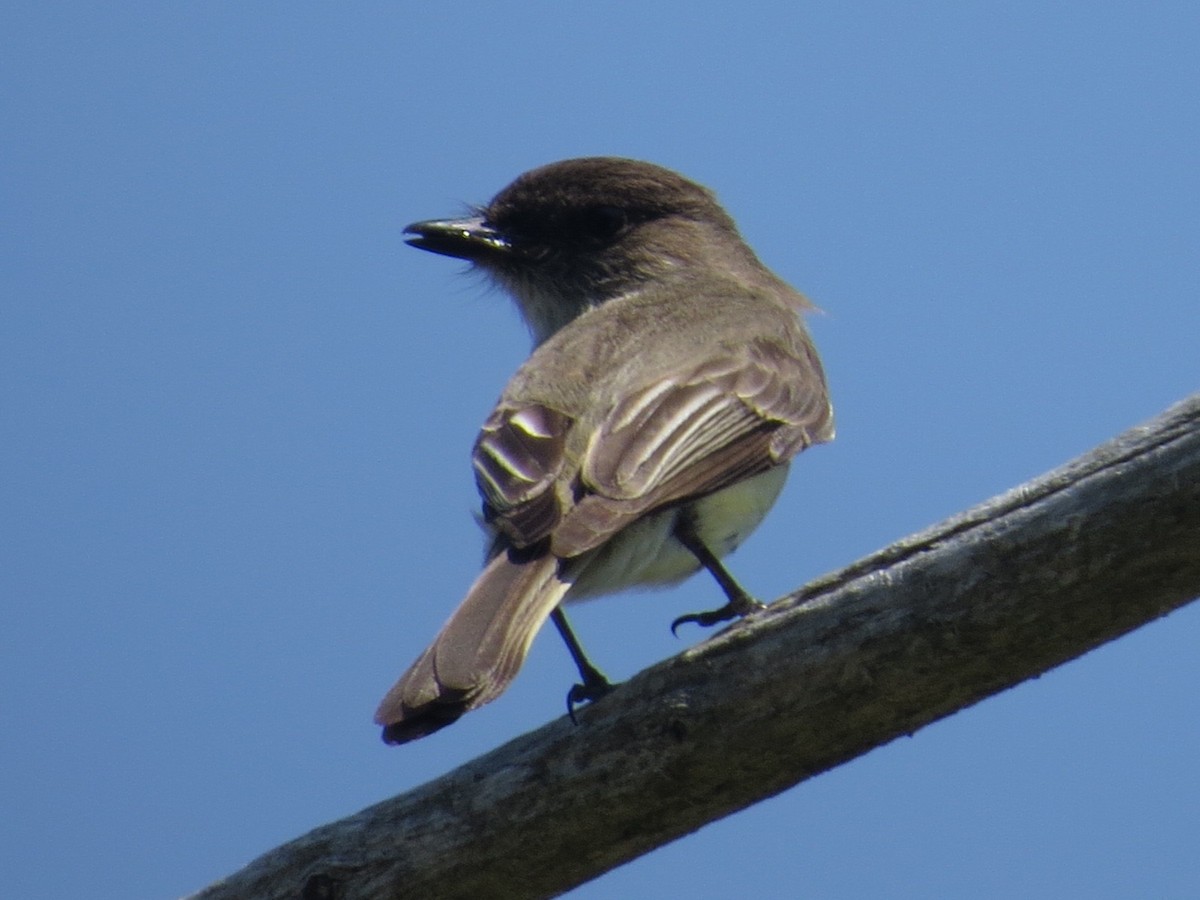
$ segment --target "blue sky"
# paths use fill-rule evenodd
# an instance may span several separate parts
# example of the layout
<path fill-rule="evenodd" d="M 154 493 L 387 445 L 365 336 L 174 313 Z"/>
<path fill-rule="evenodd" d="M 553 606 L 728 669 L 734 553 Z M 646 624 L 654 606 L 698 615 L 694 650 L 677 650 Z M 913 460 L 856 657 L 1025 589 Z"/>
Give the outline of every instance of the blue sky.
<path fill-rule="evenodd" d="M 485 200 L 524 169 L 567 156 L 617 154 L 661 162 L 715 189 L 761 257 L 826 311 L 810 322 L 830 374 L 839 439 L 802 456 L 772 517 L 730 563 L 746 586 L 768 599 L 1063 462 L 1199 389 L 1200 8 L 1193 3 L 557 4 L 520 4 L 7 4 L 0 29 L 3 114 L 0 371 L 0 622 L 0 866 L 10 896 L 168 897 L 196 890 L 292 836 L 419 784 L 559 714 L 573 671 L 553 633 L 539 637 L 525 671 L 503 698 L 425 742 L 386 749 L 370 720 L 377 699 L 433 635 L 474 576 L 481 555 L 468 453 L 477 428 L 529 341 L 509 303 L 455 263 L 404 247 L 401 227 Z M 572 897 L 1195 897 L 1200 891 L 1199 604 L 578 888 Z M 574 615 L 589 652 L 618 679 L 682 649 L 668 622 L 714 601 L 714 587 L 699 578 L 673 591 L 600 600 Z"/>

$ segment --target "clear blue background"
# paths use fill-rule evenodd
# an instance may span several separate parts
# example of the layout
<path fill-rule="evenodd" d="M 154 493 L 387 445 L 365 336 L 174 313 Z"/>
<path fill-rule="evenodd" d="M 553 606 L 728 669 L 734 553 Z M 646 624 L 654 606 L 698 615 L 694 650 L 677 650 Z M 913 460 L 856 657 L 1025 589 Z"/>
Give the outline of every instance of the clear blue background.
<path fill-rule="evenodd" d="M 835 391 L 840 437 L 800 459 L 776 512 L 732 562 L 749 587 L 770 598 L 1061 463 L 1200 388 L 1200 7 L 1195 3 L 642 3 L 78 4 L 9 2 L 0 20 L 3 151 L 0 281 L 0 520 L 0 870 L 8 897 L 162 898 L 194 891 L 290 837 L 417 785 L 559 714 L 572 669 L 552 633 L 539 638 L 525 672 L 502 699 L 425 742 L 386 749 L 370 720 L 377 699 L 431 637 L 474 576 L 480 555 L 468 454 L 476 429 L 529 342 L 509 303 L 455 263 L 404 247 L 401 227 L 487 199 L 523 169 L 573 155 L 618 154 L 658 161 L 715 188 L 763 259 L 827 311 L 811 321 Z M 579 889 L 573 897 L 1200 897 L 1200 605 L 1195 605 L 1068 665 L 671 845 Z M 587 647 L 619 679 L 681 649 L 666 627 L 675 615 L 713 604 L 714 587 L 700 578 L 675 591 L 603 601 L 576 613 Z"/>

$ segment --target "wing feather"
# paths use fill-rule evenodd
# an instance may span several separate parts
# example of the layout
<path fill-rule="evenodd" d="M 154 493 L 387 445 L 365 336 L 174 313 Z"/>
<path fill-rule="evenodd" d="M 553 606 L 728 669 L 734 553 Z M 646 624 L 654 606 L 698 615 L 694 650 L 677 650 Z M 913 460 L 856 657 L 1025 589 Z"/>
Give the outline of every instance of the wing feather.
<path fill-rule="evenodd" d="M 561 517 L 562 509 L 554 487 L 563 469 L 566 435 L 573 421 L 567 415 L 541 403 L 517 404 L 501 403 L 484 423 L 473 452 L 473 464 L 478 488 L 484 500 L 484 516 L 487 521 L 510 538 L 516 547 L 528 546 L 549 535 Z"/>
<path fill-rule="evenodd" d="M 551 536 L 555 555 L 571 556 L 593 548 L 648 510 L 710 493 L 785 462 L 810 444 L 833 438 L 832 414 L 822 371 L 814 353 L 793 354 L 775 343 L 760 339 L 707 360 L 681 376 L 658 380 L 620 401 L 591 437 L 581 467 L 582 497 L 562 515 Z"/>
<path fill-rule="evenodd" d="M 626 525 L 650 510 L 713 492 L 785 462 L 809 445 L 833 437 L 832 415 L 820 362 L 807 344 L 793 351 L 774 341 L 761 338 L 730 349 L 677 374 L 656 379 L 618 400 L 591 434 L 577 468 L 565 459 L 568 431 L 577 423 L 569 416 L 542 403 L 503 401 L 485 423 L 475 447 L 474 465 L 487 521 L 519 548 L 549 537 L 554 555 L 569 558 L 598 546 Z"/>

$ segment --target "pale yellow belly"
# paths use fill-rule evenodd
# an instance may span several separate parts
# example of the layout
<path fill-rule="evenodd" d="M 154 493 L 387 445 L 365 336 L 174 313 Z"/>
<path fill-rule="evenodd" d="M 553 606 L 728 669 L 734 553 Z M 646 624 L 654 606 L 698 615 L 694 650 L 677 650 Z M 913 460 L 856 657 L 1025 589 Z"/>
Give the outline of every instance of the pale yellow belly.
<path fill-rule="evenodd" d="M 661 510 L 631 524 L 583 560 L 565 602 L 587 599 L 635 587 L 655 587 L 677 583 L 697 571 L 700 566 L 695 556 L 673 537 L 675 522 L 684 507 L 694 519 L 701 541 L 720 558 L 730 553 L 759 525 L 777 498 L 786 479 L 788 466 L 782 465 L 682 507 Z"/>

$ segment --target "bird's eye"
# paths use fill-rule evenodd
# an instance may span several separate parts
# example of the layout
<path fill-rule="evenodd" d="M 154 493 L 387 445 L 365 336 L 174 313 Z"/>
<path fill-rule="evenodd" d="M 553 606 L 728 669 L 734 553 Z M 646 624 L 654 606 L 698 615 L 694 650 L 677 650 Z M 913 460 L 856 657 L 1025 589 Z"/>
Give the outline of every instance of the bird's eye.
<path fill-rule="evenodd" d="M 601 205 L 588 208 L 582 215 L 579 224 L 583 233 L 589 238 L 599 240 L 605 240 L 613 237 L 623 230 L 627 224 L 627 216 L 625 211 L 617 206 Z"/>
<path fill-rule="evenodd" d="M 527 236 L 538 232 L 539 222 L 537 216 L 524 214 L 518 212 L 505 214 L 494 220 L 488 219 L 486 223 L 514 237 Z"/>

